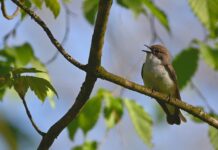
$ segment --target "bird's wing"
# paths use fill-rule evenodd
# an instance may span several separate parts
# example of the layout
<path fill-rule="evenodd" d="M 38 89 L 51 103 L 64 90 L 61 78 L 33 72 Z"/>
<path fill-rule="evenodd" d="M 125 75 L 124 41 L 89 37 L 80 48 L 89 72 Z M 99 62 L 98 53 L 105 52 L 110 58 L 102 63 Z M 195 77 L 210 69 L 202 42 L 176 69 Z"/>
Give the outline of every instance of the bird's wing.
<path fill-rule="evenodd" d="M 176 87 L 176 92 L 175 90 L 176 94 L 175 92 L 176 95 L 176 99 L 177 98 L 181 100 L 180 91 L 179 93 L 177 78 L 174 68 L 171 66 L 173 65 L 168 64 L 164 65 L 164 66 L 167 71 L 168 71 L 169 75 L 171 78 L 171 80 L 172 78 L 175 83 Z"/>

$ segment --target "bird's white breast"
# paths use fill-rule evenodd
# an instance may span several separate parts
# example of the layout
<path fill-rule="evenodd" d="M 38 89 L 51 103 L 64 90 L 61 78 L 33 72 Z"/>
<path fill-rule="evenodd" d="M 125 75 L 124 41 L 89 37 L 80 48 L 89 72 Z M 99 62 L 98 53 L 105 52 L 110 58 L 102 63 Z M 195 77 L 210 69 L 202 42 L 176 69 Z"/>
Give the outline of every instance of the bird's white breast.
<path fill-rule="evenodd" d="M 152 54 L 147 54 L 146 61 L 143 65 L 143 68 L 142 73 L 143 79 L 145 86 L 166 94 L 169 94 L 173 96 L 175 92 L 174 87 L 175 86 L 173 81 L 170 77 L 168 72 L 162 64 L 161 60 L 157 58 L 157 57 Z"/>

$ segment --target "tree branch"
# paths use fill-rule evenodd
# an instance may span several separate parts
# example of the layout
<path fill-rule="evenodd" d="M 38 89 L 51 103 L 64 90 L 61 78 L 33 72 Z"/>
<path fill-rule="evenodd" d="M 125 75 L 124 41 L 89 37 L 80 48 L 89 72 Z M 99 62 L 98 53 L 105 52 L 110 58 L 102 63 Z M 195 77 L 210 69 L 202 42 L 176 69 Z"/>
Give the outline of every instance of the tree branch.
<path fill-rule="evenodd" d="M 163 94 L 152 90 L 153 89 L 145 88 L 145 87 L 130 81 L 119 76 L 118 76 L 106 71 L 103 67 L 99 68 L 96 74 L 99 78 L 106 80 L 124 87 L 133 91 L 135 91 L 146 95 L 156 99 L 160 100 L 178 107 L 185 111 L 206 122 L 212 126 L 218 129 L 218 120 L 215 118 L 206 113 L 201 109 L 197 107 L 195 107 L 180 100 L 175 98 L 171 98 L 169 99 L 168 95 Z"/>
<path fill-rule="evenodd" d="M 45 134 L 45 133 L 40 130 L 33 120 L 32 116 L 29 110 L 26 102 L 24 98 L 25 97 L 20 96 L 20 98 L 21 98 L 26 111 L 28 117 L 32 125 L 37 132 L 42 136 L 46 135 Z"/>
<path fill-rule="evenodd" d="M 4 0 L 2 0 L 1 2 L 0 0 L 1 6 L 1 10 L 3 15 L 6 19 L 11 20 L 18 15 L 19 11 L 19 7 L 17 7 L 15 11 L 14 11 L 12 15 L 8 15 L 6 11 L 5 3 Z"/>
<path fill-rule="evenodd" d="M 92 72 L 97 72 L 95 71 L 100 67 L 101 63 L 101 59 L 102 49 L 104 41 L 104 36 L 106 31 L 106 27 L 110 10 L 112 4 L 112 0 L 100 0 L 99 3 L 98 13 L 95 27 L 94 32 L 92 37 L 92 41 L 89 58 L 89 61 L 86 67 L 87 69 L 91 71 L 91 72 L 87 72 L 86 78 L 83 84 L 74 104 L 73 105 L 65 115 L 50 128 L 41 141 L 41 142 L 38 148 L 40 150 L 48 149 L 51 145 L 55 139 L 68 124 L 73 120 L 74 120 L 77 115 L 81 109 L 85 104 L 89 98 L 90 95 L 92 91 L 97 78 L 95 75 L 94 77 Z"/>
<path fill-rule="evenodd" d="M 101 59 L 101 54 L 102 54 L 101 50 L 103 46 L 103 39 L 110 7 L 111 0 L 100 0 L 99 7 L 99 11 L 94 31 L 90 53 L 89 61 L 88 65 L 84 65 L 80 63 L 73 58 L 66 52 L 58 41 L 54 37 L 49 29 L 43 21 L 32 11 L 24 6 L 16 0 L 11 0 L 15 3 L 33 18 L 45 31 L 49 38 L 53 44 L 64 57 L 71 63 L 82 70 L 86 71 L 87 73 L 86 79 L 83 85 L 79 94 L 78 95 L 74 104 L 66 114 L 56 123 L 51 127 L 47 133 L 43 138 L 40 144 L 39 149 L 46 149 L 52 144 L 54 140 L 60 133 L 76 116 L 89 97 L 97 77 L 108 81 L 124 87 L 131 90 L 141 93 L 160 100 L 173 105 L 182 109 L 186 111 L 204 121 L 214 127 L 218 129 L 218 120 L 212 117 L 199 108 L 195 107 L 177 99 L 173 98 L 169 99 L 167 95 L 162 94 L 130 81 L 106 71 L 104 68 L 100 67 Z"/>

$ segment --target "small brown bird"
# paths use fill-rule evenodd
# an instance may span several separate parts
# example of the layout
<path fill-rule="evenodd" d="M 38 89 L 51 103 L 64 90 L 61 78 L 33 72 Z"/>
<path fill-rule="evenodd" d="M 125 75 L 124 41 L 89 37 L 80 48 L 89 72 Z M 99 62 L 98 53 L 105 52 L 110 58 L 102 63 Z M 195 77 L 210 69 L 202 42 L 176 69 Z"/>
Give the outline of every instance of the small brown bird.
<path fill-rule="evenodd" d="M 176 74 L 170 61 L 170 55 L 168 51 L 164 46 L 160 45 L 155 45 L 149 46 L 145 45 L 150 51 L 146 50 L 142 50 L 147 53 L 146 60 L 144 63 L 142 67 L 141 75 L 143 79 L 145 87 L 151 88 L 152 89 L 168 95 L 171 97 L 178 98 L 176 99 L 181 99 L 179 91 L 178 86 L 176 75 Z M 160 104 L 167 116 L 167 122 L 172 125 L 175 124 L 180 125 L 181 121 L 186 122 L 185 118 L 177 107 L 165 103 L 157 99 L 157 102 Z"/>

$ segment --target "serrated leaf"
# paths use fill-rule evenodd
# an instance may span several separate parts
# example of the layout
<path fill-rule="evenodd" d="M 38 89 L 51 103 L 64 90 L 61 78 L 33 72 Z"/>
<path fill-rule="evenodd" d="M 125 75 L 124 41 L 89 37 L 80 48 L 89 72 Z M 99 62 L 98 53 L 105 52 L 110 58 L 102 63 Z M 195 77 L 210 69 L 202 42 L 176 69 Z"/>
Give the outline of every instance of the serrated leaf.
<path fill-rule="evenodd" d="M 104 112 L 104 116 L 107 127 L 109 129 L 113 128 L 121 119 L 123 114 L 123 103 L 122 99 L 118 97 L 118 98 L 113 97 L 110 93 L 110 95 L 106 97 L 104 97 L 105 103 Z"/>
<path fill-rule="evenodd" d="M 179 89 L 183 89 L 191 79 L 194 75 L 197 69 L 198 65 L 199 55 L 199 51 L 197 49 L 193 48 L 190 47 L 183 50 L 175 57 L 172 63 L 177 75 L 178 85 L 179 83 Z"/>
<path fill-rule="evenodd" d="M 218 0 L 189 0 L 189 4 L 192 9 L 192 10 L 201 22 L 209 31 L 212 37 L 216 37 L 216 31 L 218 28 L 218 24 L 217 26 L 218 20 L 217 21 L 218 15 Z"/>
<path fill-rule="evenodd" d="M 149 10 L 152 14 L 153 15 L 154 15 L 161 24 L 169 31 L 170 31 L 169 23 L 166 15 L 163 11 L 159 8 L 150 0 L 141 0 L 144 4 Z"/>
<path fill-rule="evenodd" d="M 217 143 L 218 139 L 218 129 L 215 128 L 211 126 L 209 126 L 208 136 L 209 136 L 211 144 L 213 145 L 214 150 L 218 150 L 218 141 Z"/>
<path fill-rule="evenodd" d="M 79 125 L 82 130 L 83 130 L 84 134 L 88 134 L 86 133 L 93 128 L 97 122 L 100 114 L 102 99 L 100 97 L 96 96 L 94 97 L 92 97 L 85 105 L 81 111 L 78 118 Z"/>
<path fill-rule="evenodd" d="M 84 0 L 83 5 L 83 13 L 88 22 L 93 25 L 95 22 L 95 17 L 97 12 L 98 6 L 98 0 Z"/>
<path fill-rule="evenodd" d="M 43 1 L 41 0 L 31 0 L 33 4 L 35 4 L 36 7 L 40 9 L 42 8 Z"/>
<path fill-rule="evenodd" d="M 218 49 L 215 49 L 207 45 L 202 42 L 198 41 L 200 47 L 200 51 L 202 56 L 205 61 L 212 69 L 217 70 L 218 70 Z"/>
<path fill-rule="evenodd" d="M 77 147 L 72 148 L 72 150 L 97 150 L 98 144 L 96 141 L 84 141 L 86 142 L 82 144 L 84 145 L 75 146 Z"/>
<path fill-rule="evenodd" d="M 124 99 L 124 103 L 127 109 L 132 122 L 135 128 L 136 132 L 146 145 L 147 144 L 150 148 L 152 145 L 152 123 L 153 125 L 152 120 L 149 114 L 145 112 L 143 108 L 138 104 L 135 101 L 126 99 L 125 101 Z"/>
<path fill-rule="evenodd" d="M 60 11 L 60 4 L 58 0 L 45 0 L 46 7 L 48 7 L 52 12 L 55 17 L 55 18 L 59 15 Z"/>
<path fill-rule="evenodd" d="M 14 87 L 16 91 L 17 91 L 20 96 L 24 97 L 29 87 L 36 95 L 40 100 L 44 101 L 47 95 L 47 93 L 49 89 L 55 93 L 57 96 L 57 93 L 53 86 L 46 80 L 45 79 L 31 76 L 19 76 L 14 78 Z"/>

